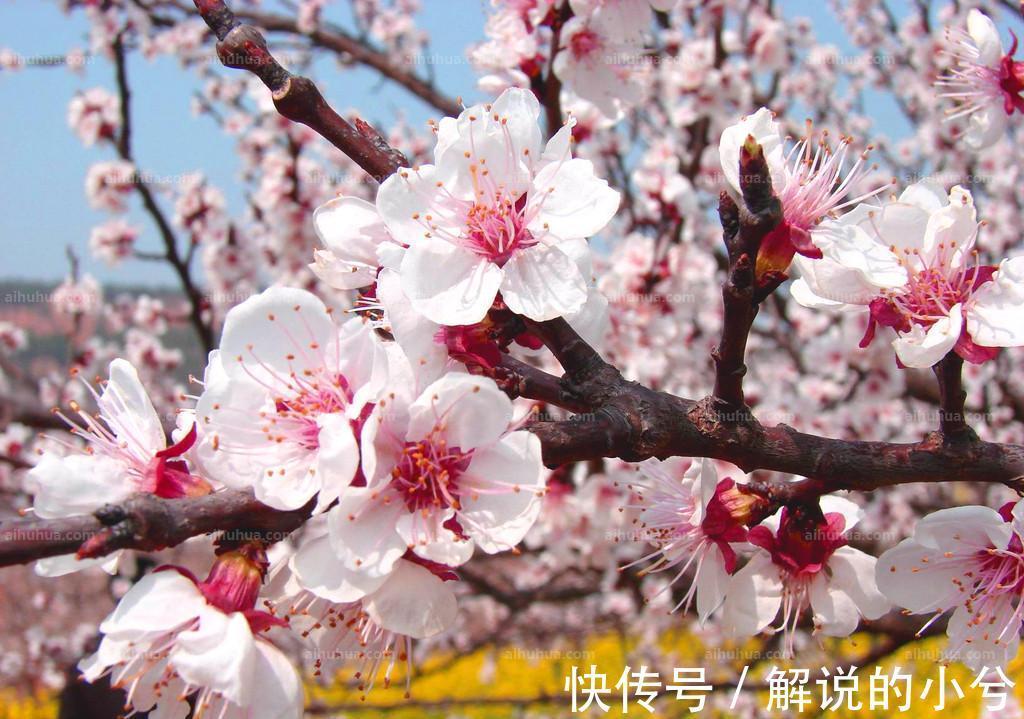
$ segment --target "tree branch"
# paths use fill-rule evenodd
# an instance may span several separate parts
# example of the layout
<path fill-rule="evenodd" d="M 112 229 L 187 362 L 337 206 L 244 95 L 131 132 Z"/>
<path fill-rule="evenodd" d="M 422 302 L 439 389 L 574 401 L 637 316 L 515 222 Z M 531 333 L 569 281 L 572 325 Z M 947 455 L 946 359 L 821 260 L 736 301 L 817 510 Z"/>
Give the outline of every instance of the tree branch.
<path fill-rule="evenodd" d="M 0 566 L 21 564 L 49 557 L 77 553 L 80 558 L 100 557 L 120 549 L 156 550 L 175 546 L 194 536 L 220 531 L 235 533 L 230 538 L 263 539 L 277 542 L 303 524 L 309 517 L 312 505 L 297 510 L 283 511 L 271 508 L 256 500 L 251 490 L 227 490 L 195 498 L 163 499 L 147 494 L 136 495 L 117 505 L 108 505 L 89 515 L 47 520 L 19 520 L 0 524 Z"/>
<path fill-rule="evenodd" d="M 228 67 L 247 70 L 260 78 L 270 91 L 276 108 L 282 116 L 311 128 L 348 156 L 379 183 L 403 166 L 408 166 L 408 162 L 401 153 L 388 146 L 379 135 L 367 123 L 358 123 L 355 127 L 337 114 L 328 104 L 311 79 L 290 73 L 269 52 L 265 38 L 256 27 L 242 24 L 222 0 L 194 0 L 196 7 L 206 23 L 218 38 L 217 52 L 222 64 Z"/>

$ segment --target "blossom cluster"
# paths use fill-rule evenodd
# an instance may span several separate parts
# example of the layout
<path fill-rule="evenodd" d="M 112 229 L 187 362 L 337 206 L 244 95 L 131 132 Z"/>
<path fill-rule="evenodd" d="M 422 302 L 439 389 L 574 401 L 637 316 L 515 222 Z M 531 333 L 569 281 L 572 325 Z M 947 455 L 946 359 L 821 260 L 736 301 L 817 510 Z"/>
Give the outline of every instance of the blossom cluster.
<path fill-rule="evenodd" d="M 753 72 L 783 72 L 800 46 L 816 59 L 829 54 L 756 4 L 748 9 L 754 33 L 744 39 L 689 3 L 646 0 L 495 1 L 484 42 L 470 52 L 484 89 L 497 97 L 431 124 L 432 143 L 400 124 L 387 139 L 412 159 L 370 192 L 347 160 L 334 160 L 307 127 L 283 122 L 253 86 L 210 75 L 199 107 L 238 140 L 245 178 L 255 186 L 246 221 L 230 217 L 223 193 L 197 173 L 165 190 L 127 158 L 94 164 L 85 178 L 89 204 L 114 215 L 92 231 L 90 250 L 110 265 L 140 257 L 144 237 L 123 218 L 133 193 L 147 187 L 174 202 L 169 223 L 205 268 L 208 292 L 183 306 L 167 298 L 123 297 L 104 305 L 98 283 L 76 269 L 50 299 L 79 376 L 106 371 L 98 386 L 49 380 L 41 395 L 66 407 L 71 433 L 40 439 L 26 479 L 37 518 L 84 516 L 142 493 L 173 501 L 244 490 L 272 509 L 310 516 L 288 540 L 221 538 L 205 580 L 176 562 L 138 579 L 100 627 L 103 643 L 79 667 L 89 682 L 106 676 L 127 692 L 131 710 L 184 717 L 190 704 L 211 716 L 297 717 L 303 709 L 302 684 L 291 657 L 298 641 L 313 655 L 351 659 L 362 690 L 411 672 L 413 640 L 465 649 L 453 628 L 504 626 L 506 608 L 469 592 L 458 579 L 479 561 L 506 580 L 523 637 L 589 630 L 593 616 L 642 632 L 657 632 L 692 608 L 708 642 L 772 634 L 790 656 L 811 636 L 846 637 L 895 609 L 926 615 L 949 613 L 947 656 L 979 670 L 1004 666 L 1017 655 L 1024 593 L 1022 507 L 989 495 L 917 520 L 914 507 L 953 499 L 901 487 L 878 498 L 819 496 L 780 505 L 734 467 L 697 458 L 629 464 L 612 460 L 545 470 L 530 401 L 509 399 L 508 360 L 556 371 L 542 341 L 541 324 L 561 318 L 632 380 L 689 397 L 706 392 L 707 353 L 722 329 L 720 239 L 705 218 L 709 188 L 743 205 L 754 159 L 763 158 L 783 216 L 752 258 L 758 291 L 776 294 L 750 335 L 748 401 L 760 416 L 826 434 L 904 439 L 926 426 L 906 419 L 913 371 L 963 358 L 971 394 L 1005 375 L 1006 348 L 1024 346 L 1024 257 L 1013 254 L 1013 221 L 1000 213 L 1015 184 L 883 178 L 866 146 L 843 129 L 844 107 L 827 108 L 838 138 L 809 126 L 792 141 L 791 106 L 754 92 Z M 936 146 L 956 146 L 983 166 L 1009 144 L 1024 74 L 987 16 L 976 9 L 950 20 L 948 65 L 933 66 L 914 107 L 952 106 L 921 123 Z M 406 3 L 357 2 L 357 22 L 383 46 L 408 54 L 425 46 Z M 68 120 L 85 145 L 116 143 L 125 110 L 111 93 L 93 89 L 73 99 Z M 168 328 L 191 320 L 220 331 L 193 396 L 168 377 L 185 359 L 164 344 Z M 568 575 L 596 578 L 582 609 L 536 609 L 519 600 Z M 86 552 L 38 561 L 37 574 L 59 577 L 96 567 L 127 577 L 130 551 L 90 558 Z M 202 29 L 184 23 L 146 38 L 143 51 L 190 57 L 201 47 Z M 1019 423 L 992 416 L 979 432 L 996 441 L 1020 441 Z M 803 70 L 779 80 L 788 96 L 813 102 L 817 92 Z M 302 33 L 321 28 L 325 2 L 300 3 Z M 887 552 L 862 540 L 881 525 L 906 538 Z M 14 427 L 0 436 L 13 457 L 34 441 Z M 26 337 L 4 323 L 0 353 L 20 351 Z M 699 19 L 699 37 L 684 37 L 671 23 L 690 11 Z M 547 70 L 557 78 L 557 103 L 534 86 Z M 96 35 L 112 33 L 109 13 L 91 7 Z M 123 349 L 102 337 L 99 327 L 124 335 Z M 640 127 L 634 152 L 621 128 Z M 879 143 L 883 156 L 906 151 Z"/>

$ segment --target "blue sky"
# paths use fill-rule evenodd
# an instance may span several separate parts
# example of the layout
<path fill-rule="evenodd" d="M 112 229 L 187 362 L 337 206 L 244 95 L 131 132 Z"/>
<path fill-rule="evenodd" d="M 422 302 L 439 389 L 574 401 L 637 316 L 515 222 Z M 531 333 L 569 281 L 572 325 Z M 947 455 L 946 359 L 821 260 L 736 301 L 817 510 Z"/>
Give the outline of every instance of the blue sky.
<path fill-rule="evenodd" d="M 66 124 L 66 107 L 76 90 L 99 85 L 114 89 L 112 65 L 103 59 L 88 63 L 84 74 L 78 75 L 59 67 L 36 67 L 0 75 L 0 135 L 3 139 L 3 169 L 0 173 L 0 244 L 4 250 L 0 276 L 53 280 L 66 274 L 65 246 L 74 246 L 87 271 L 103 280 L 173 283 L 173 275 L 161 265 L 132 260 L 112 269 L 89 257 L 87 246 L 89 229 L 106 214 L 90 209 L 83 192 L 84 171 L 95 161 L 114 158 L 111 148 L 84 148 Z M 237 176 L 240 168 L 231 141 L 208 118 L 192 116 L 189 100 L 196 87 L 192 75 L 167 57 L 149 61 L 135 55 L 128 69 L 133 88 L 134 148 L 142 169 L 160 176 L 201 170 L 228 195 L 229 204 L 238 208 Z M 87 26 L 80 13 L 69 17 L 59 11 L 55 2 L 32 0 L 0 0 L 0 45 L 25 57 L 61 55 L 71 46 L 85 47 Z M 356 107 L 370 121 L 385 121 L 399 110 L 416 124 L 436 115 L 415 98 L 365 70 L 335 71 L 327 64 L 317 67 L 318 82 L 330 102 L 341 111 Z M 432 34 L 431 53 L 458 57 L 469 43 L 482 39 L 486 0 L 424 0 L 418 23 Z M 790 0 L 781 3 L 784 16 L 805 15 L 813 21 L 818 37 L 848 51 L 848 43 L 825 3 Z M 434 65 L 438 86 L 469 101 L 476 97 L 474 75 L 466 62 L 451 62 Z M 145 218 L 136 213 L 130 218 L 143 228 L 140 249 L 157 249 L 155 232 Z M 896 113 L 884 106 L 879 108 L 879 126 L 896 122 Z"/>

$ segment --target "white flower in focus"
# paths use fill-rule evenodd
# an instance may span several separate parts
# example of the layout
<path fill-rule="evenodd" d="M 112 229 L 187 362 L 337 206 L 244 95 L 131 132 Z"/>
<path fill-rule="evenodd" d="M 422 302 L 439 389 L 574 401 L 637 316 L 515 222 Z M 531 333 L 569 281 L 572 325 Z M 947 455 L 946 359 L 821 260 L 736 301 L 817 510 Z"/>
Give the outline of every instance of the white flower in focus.
<path fill-rule="evenodd" d="M 429 386 L 411 403 L 397 395 L 381 400 L 368 420 L 363 437 L 363 471 L 368 486 L 350 489 L 328 514 L 331 543 L 348 568 L 383 577 L 408 550 L 429 561 L 455 567 L 469 560 L 475 545 L 491 554 L 510 549 L 519 543 L 538 517 L 545 482 L 538 437 L 526 431 L 509 431 L 513 404 L 491 379 L 450 372 Z"/>
<path fill-rule="evenodd" d="M 112 685 L 126 690 L 128 707 L 134 712 L 156 711 L 151 716 L 184 718 L 190 714 L 189 700 L 195 701 L 196 716 L 244 719 L 255 716 L 267 719 L 297 719 L 303 715 L 303 691 L 301 681 L 288 658 L 260 634 L 263 630 L 285 622 L 249 606 L 226 605 L 213 571 L 207 582 L 200 583 L 171 567 L 149 574 L 133 586 L 99 627 L 104 636 L 96 653 L 79 663 L 84 679 L 93 682 L 109 673 Z"/>
<path fill-rule="evenodd" d="M 824 222 L 813 235 L 824 256 L 821 260 L 796 259 L 801 276 L 792 286 L 793 298 L 805 306 L 841 310 L 868 308 L 870 316 L 868 330 L 860 346 L 865 347 L 873 339 L 877 325 L 892 327 L 898 335 L 892 344 L 901 363 L 910 367 L 929 368 L 951 351 L 976 364 L 992 358 L 999 347 L 1024 346 L 1024 324 L 1019 319 L 1024 307 L 1024 257 L 1005 260 L 998 268 L 979 264 L 975 246 L 979 227 L 972 195 L 958 185 L 951 189 L 947 198 L 939 187 L 920 182 L 906 189 L 898 199 L 879 206 L 861 205 L 835 221 Z"/>
<path fill-rule="evenodd" d="M 720 137 L 719 150 L 722 172 L 733 192 L 737 197 L 741 193 L 740 166 L 742 149 L 748 137 L 752 137 L 761 147 L 771 175 L 772 188 L 782 205 L 783 221 L 763 241 L 757 260 L 757 275 L 770 270 L 785 272 L 795 254 L 818 258 L 822 252 L 811 239 L 812 231 L 825 219 L 844 209 L 880 192 L 882 187 L 854 198 L 846 199 L 851 190 L 861 178 L 866 167 L 863 154 L 847 169 L 846 158 L 851 138 L 842 138 L 834 151 L 821 140 L 815 148 L 809 138 L 802 139 L 786 153 L 780 128 L 771 111 L 763 107 L 757 111 L 725 129 Z"/>
<path fill-rule="evenodd" d="M 400 170 L 381 185 L 376 205 L 394 239 L 407 247 L 399 269 L 403 290 L 417 311 L 438 324 L 467 326 L 483 319 L 499 292 L 509 310 L 539 321 L 577 312 L 587 299 L 587 280 L 562 245 L 599 233 L 618 209 L 619 194 L 595 176 L 591 162 L 570 157 L 570 126 L 565 126 L 542 148 L 538 124 L 539 106 L 531 92 L 510 88 L 492 105 L 479 105 L 466 109 L 457 119 L 445 118 L 439 125 L 434 164 Z"/>
<path fill-rule="evenodd" d="M 730 575 L 736 568 L 736 554 L 731 545 L 746 540 L 746 531 L 742 524 L 732 517 L 723 499 L 723 495 L 734 494 L 734 480 L 728 479 L 719 482 L 712 460 L 694 460 L 681 479 L 668 472 L 666 463 L 648 460 L 637 467 L 645 479 L 630 485 L 630 489 L 639 495 L 637 504 L 632 506 L 641 510 L 637 519 L 644 539 L 657 546 L 657 550 L 626 566 L 654 560 L 642 573 L 668 572 L 673 576 L 662 591 L 667 591 L 692 568 L 693 578 L 688 590 L 672 610 L 683 608 L 686 612 L 695 598 L 698 615 L 702 624 L 723 602 Z"/>
<path fill-rule="evenodd" d="M 371 327 L 356 317 L 337 327 L 321 300 L 303 290 L 273 287 L 233 308 L 226 317 L 220 349 L 212 353 L 202 394 L 195 409 L 202 435 L 199 457 L 206 472 L 231 487 L 254 487 L 257 499 L 278 509 L 297 509 L 318 495 L 318 511 L 337 499 L 357 474 L 359 462 L 357 435 L 386 374 L 386 355 Z"/>
<path fill-rule="evenodd" d="M 179 442 L 168 448 L 164 429 L 150 399 L 133 366 L 124 359 L 115 359 L 110 364 L 109 377 L 100 394 L 86 383 L 99 409 L 97 416 L 86 412 L 74 401 L 70 406 L 78 416 L 77 422 L 61 413 L 57 413 L 71 428 L 71 432 L 88 443 L 84 451 L 74 446 L 65 457 L 46 453 L 26 476 L 34 495 L 33 511 L 39 518 L 48 519 L 89 514 L 106 504 L 115 504 L 135 493 L 148 493 L 167 498 L 204 495 L 212 490 L 208 482 L 192 474 L 181 457 L 195 442 L 195 430 L 183 433 Z M 36 565 L 37 574 L 55 576 L 99 564 L 109 571 L 116 569 L 118 553 L 107 558 L 79 560 L 70 555 L 41 560 Z"/>
<path fill-rule="evenodd" d="M 768 627 L 781 612 L 781 623 L 772 630 L 784 632 L 783 652 L 792 657 L 795 632 L 801 617 L 807 608 L 812 609 L 815 632 L 830 636 L 845 637 L 855 631 L 861 618 L 876 619 L 888 611 L 890 605 L 874 583 L 875 558 L 849 546 L 845 535 L 858 521 L 860 512 L 851 501 L 827 495 L 820 500 L 824 521 L 803 513 L 797 515 L 788 508 L 748 532 L 748 541 L 760 549 L 731 579 L 726 594 L 722 617 L 726 631 L 737 637 L 754 635 Z"/>
<path fill-rule="evenodd" d="M 1024 112 L 1024 64 L 1013 60 L 1018 42 L 1015 37 L 1011 50 L 1005 54 L 995 25 L 989 17 L 975 8 L 968 13 L 966 33 L 960 30 L 947 32 L 949 39 L 956 44 L 953 53 L 957 66 L 936 81 L 936 86 L 944 90 L 941 96 L 957 101 L 957 106 L 948 113 L 948 119 L 967 118 L 969 122 L 963 139 L 969 147 L 976 150 L 991 146 L 1003 136 L 1010 116 L 1015 112 Z"/>
<path fill-rule="evenodd" d="M 325 249 L 314 250 L 314 262 L 309 265 L 315 274 L 329 286 L 342 290 L 358 289 L 372 285 L 376 280 L 378 270 L 383 263 L 379 255 L 388 251 L 401 251 L 401 247 L 393 241 L 387 228 L 374 205 L 356 197 L 338 197 L 317 208 L 313 214 L 314 227 Z M 391 246 L 380 249 L 386 243 Z"/>
<path fill-rule="evenodd" d="M 913 535 L 879 557 L 876 569 L 877 586 L 896 605 L 916 614 L 934 615 L 928 623 L 947 611 L 953 610 L 947 626 L 949 641 L 945 654 L 952 660 L 961 661 L 977 672 L 983 667 L 1005 667 L 1017 654 L 1023 609 L 1021 599 L 1024 594 L 1024 503 L 1003 507 L 1000 512 L 981 506 L 961 506 L 937 511 L 918 521 Z"/>

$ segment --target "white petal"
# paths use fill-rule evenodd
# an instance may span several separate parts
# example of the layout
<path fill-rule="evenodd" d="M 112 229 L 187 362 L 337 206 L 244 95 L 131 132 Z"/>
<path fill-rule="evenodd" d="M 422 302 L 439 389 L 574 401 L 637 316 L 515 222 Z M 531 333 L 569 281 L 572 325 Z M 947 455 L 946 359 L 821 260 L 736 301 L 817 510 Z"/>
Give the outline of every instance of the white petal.
<path fill-rule="evenodd" d="M 992 146 L 1004 136 L 1008 122 L 1008 117 L 1000 105 L 992 107 L 984 107 L 972 113 L 968 120 L 968 125 L 963 137 L 965 144 L 973 150 L 980 150 Z"/>
<path fill-rule="evenodd" d="M 256 653 L 253 668 L 253 684 L 249 698 L 249 706 L 257 710 L 260 717 L 268 719 L 302 719 L 304 707 L 304 692 L 302 683 L 290 659 L 268 642 L 256 640 L 255 645 Z"/>
<path fill-rule="evenodd" d="M 702 624 L 724 603 L 729 584 L 730 576 L 725 567 L 724 557 L 718 546 L 714 545 L 708 550 L 693 579 L 697 586 L 696 597 L 696 607 L 699 619 Z"/>
<path fill-rule="evenodd" d="M 998 32 L 992 20 L 976 8 L 969 12 L 967 20 L 967 29 L 979 52 L 978 63 L 983 65 L 994 66 L 1000 61 L 1003 54 L 1003 50 Z"/>
<path fill-rule="evenodd" d="M 121 502 L 138 489 L 129 478 L 126 465 L 109 457 L 98 455 L 73 454 L 63 457 L 44 453 L 39 462 L 27 472 L 28 483 L 34 494 L 33 512 L 40 518 L 48 519 L 88 514 L 106 504 Z"/>
<path fill-rule="evenodd" d="M 921 326 L 915 324 L 910 333 L 901 333 L 893 342 L 894 349 L 901 362 L 908 367 L 921 368 L 929 368 L 941 360 L 956 344 L 963 330 L 962 306 L 958 304 L 951 309 L 949 316 L 938 320 L 925 332 Z"/>
<path fill-rule="evenodd" d="M 898 202 L 911 205 L 930 214 L 939 210 L 948 203 L 948 195 L 938 183 L 931 181 L 922 181 L 909 186 L 900 194 Z"/>
<path fill-rule="evenodd" d="M 925 547 L 941 551 L 963 552 L 965 548 L 969 551 L 984 551 L 991 547 L 1002 549 L 1008 546 L 1011 536 L 1011 529 L 999 513 L 989 507 L 972 505 L 942 509 L 928 515 L 916 523 L 914 534 L 914 540 Z"/>
<path fill-rule="evenodd" d="M 410 407 L 410 418 L 407 435 L 408 441 L 417 441 L 425 437 L 442 423 L 448 446 L 466 451 L 494 442 L 506 432 L 512 417 L 512 403 L 490 378 L 451 372 L 430 385 Z"/>
<path fill-rule="evenodd" d="M 541 132 L 539 124 L 540 106 L 535 94 L 530 90 L 518 88 L 508 88 L 491 105 L 491 114 L 499 117 L 498 123 L 507 131 L 507 137 L 511 144 L 511 151 L 518 156 L 523 156 L 527 150 L 534 155 L 540 151 L 541 141 Z"/>
<path fill-rule="evenodd" d="M 388 575 L 371 576 L 367 573 L 348 569 L 335 551 L 328 536 L 324 535 L 304 542 L 290 560 L 290 566 L 296 578 L 302 587 L 325 599 L 338 603 L 358 601 L 381 586 Z"/>
<path fill-rule="evenodd" d="M 317 452 L 315 467 L 319 489 L 316 512 L 323 511 L 332 502 L 339 497 L 352 481 L 360 462 L 359 448 L 354 437 L 350 421 L 344 414 L 321 415 L 316 419 L 319 430 L 319 446 Z"/>
<path fill-rule="evenodd" d="M 811 287 L 811 284 L 806 277 L 798 277 L 790 286 L 790 293 L 793 299 L 799 304 L 805 307 L 813 309 L 844 310 L 851 306 L 843 302 L 837 301 L 819 296 Z M 820 283 L 815 282 L 816 286 Z"/>
<path fill-rule="evenodd" d="M 858 226 L 826 221 L 812 231 L 812 240 L 821 249 L 825 259 L 805 263 L 813 266 L 815 270 L 816 288 L 823 297 L 851 304 L 865 304 L 878 294 L 877 288 L 893 288 L 905 285 L 908 278 L 906 270 L 893 252 Z M 844 273 L 843 269 L 854 272 L 854 276 Z M 830 259 L 835 265 L 824 265 Z"/>
<path fill-rule="evenodd" d="M 960 562 L 943 561 L 943 553 L 923 546 L 912 539 L 905 539 L 895 547 L 884 552 L 879 558 L 876 565 L 876 584 L 883 595 L 895 605 L 917 613 L 929 613 L 935 611 L 943 611 L 955 605 L 961 598 L 960 588 L 965 580 L 964 574 L 976 568 L 973 561 L 967 560 Z"/>
<path fill-rule="evenodd" d="M 781 605 L 783 585 L 778 570 L 765 552 L 758 552 L 730 580 L 723 609 L 722 621 L 725 631 L 735 637 L 753 636 L 770 624 L 775 618 Z"/>
<path fill-rule="evenodd" d="M 404 256 L 401 268 L 402 288 L 417 311 L 438 324 L 453 325 L 473 324 L 482 320 L 493 303 L 502 281 L 503 271 L 495 264 L 467 250 L 440 239 L 433 238 L 417 241 Z"/>
<path fill-rule="evenodd" d="M 109 366 L 109 380 L 100 397 L 99 404 L 102 414 L 120 441 L 128 444 L 129 448 L 137 450 L 141 460 L 148 461 L 156 452 L 166 448 L 166 436 L 162 425 L 149 397 L 138 376 L 136 369 L 124 359 L 114 359 Z"/>
<path fill-rule="evenodd" d="M 955 246 L 957 251 L 948 264 L 953 267 L 962 266 L 965 255 L 973 248 L 978 228 L 976 212 L 971 193 L 959 186 L 954 186 L 949 192 L 949 204 L 931 214 L 926 227 L 922 257 L 929 264 L 939 251 L 941 245 L 948 254 L 950 248 Z"/>
<path fill-rule="evenodd" d="M 752 136 L 761 146 L 770 166 L 774 188 L 777 193 L 781 189 L 783 157 L 782 142 L 778 125 L 769 109 L 762 107 L 756 112 L 745 117 L 739 122 L 726 128 L 721 135 L 719 146 L 719 154 L 723 173 L 727 182 L 737 194 L 741 191 L 739 179 L 739 165 L 741 149 L 748 136 Z"/>
<path fill-rule="evenodd" d="M 237 705 L 247 706 L 250 694 L 253 688 L 253 671 L 257 658 L 252 634 L 247 620 L 241 612 L 234 612 L 228 615 L 211 607 L 201 613 L 199 627 L 179 634 L 170 656 L 169 663 L 188 684 L 209 688 Z"/>
<path fill-rule="evenodd" d="M 586 301 L 588 294 L 586 281 L 571 258 L 556 246 L 537 245 L 531 248 L 515 253 L 504 267 L 504 279 L 501 285 L 502 298 L 512 311 L 538 321 L 544 321 L 578 312 Z"/>
<path fill-rule="evenodd" d="M 323 367 L 323 352 L 337 332 L 323 302 L 311 293 L 294 288 L 272 287 L 232 308 L 226 316 L 221 344 L 221 356 L 227 374 L 233 378 L 254 378 L 273 392 L 281 392 L 287 389 L 287 379 L 293 373 L 301 377 L 308 371 L 319 372 Z"/>
<path fill-rule="evenodd" d="M 328 366 L 337 367 L 338 372 L 344 376 L 353 393 L 352 399 L 347 410 L 349 417 L 354 419 L 360 414 L 364 404 L 373 401 L 388 383 L 388 369 L 387 350 L 384 343 L 374 330 L 370 323 L 358 316 L 350 319 L 342 324 L 337 333 L 337 340 L 331 343 L 326 361 Z"/>
<path fill-rule="evenodd" d="M 113 611 L 100 625 L 99 630 L 107 635 L 131 639 L 141 635 L 171 630 L 198 616 L 208 607 L 195 583 L 172 569 L 147 574 L 125 594 Z"/>
<path fill-rule="evenodd" d="M 58 577 L 95 567 L 99 567 L 108 574 L 112 575 L 116 574 L 119 559 L 124 552 L 118 551 L 109 555 L 90 559 L 79 559 L 73 554 L 56 556 L 38 560 L 34 565 L 34 570 L 37 575 L 51 578 Z"/>
<path fill-rule="evenodd" d="M 830 582 L 825 573 L 818 573 L 812 581 L 810 588 L 810 601 L 816 629 L 827 636 L 847 637 L 856 629 L 860 618 L 855 604 L 851 597 L 839 587 Z"/>
<path fill-rule="evenodd" d="M 536 217 L 530 222 L 529 228 L 538 237 L 548 232 L 561 239 L 587 238 L 601 231 L 617 212 L 620 201 L 620 194 L 597 176 L 590 161 L 576 158 L 560 163 L 549 163 L 542 168 L 534 179 L 527 206 L 537 211 Z"/>
<path fill-rule="evenodd" d="M 890 609 L 890 603 L 879 590 L 875 580 L 877 559 L 855 548 L 845 546 L 836 550 L 827 563 L 831 574 L 831 584 L 849 596 L 853 601 L 860 615 L 869 620 L 878 619 Z"/>
<path fill-rule="evenodd" d="M 401 515 L 395 525 L 395 529 L 415 554 L 425 559 L 453 567 L 462 565 L 472 557 L 474 546 L 473 540 L 460 538 L 451 530 L 443 526 L 445 522 L 452 518 L 456 512 L 450 509 L 442 511 L 430 511 L 426 513 L 415 511 Z"/>
<path fill-rule="evenodd" d="M 974 616 L 962 603 L 951 615 L 947 628 L 947 633 L 952 643 L 960 644 L 958 650 L 948 654 L 950 658 L 962 662 L 975 672 L 980 672 L 984 667 L 993 668 L 998 667 L 1003 668 L 1017 656 L 1020 640 L 1021 617 L 1015 611 L 1010 595 L 1006 594 L 996 600 L 996 605 L 986 616 L 987 621 L 977 624 Z M 1007 631 L 1000 636 L 1003 627 L 1008 627 Z M 999 627 L 1001 631 L 991 631 L 995 627 Z"/>
<path fill-rule="evenodd" d="M 384 270 L 379 276 L 377 286 L 377 296 L 384 308 L 389 327 L 395 340 L 407 357 L 413 372 L 428 383 L 438 377 L 447 359 L 447 351 L 443 345 L 435 341 L 439 325 L 416 312 L 401 288 L 399 274 L 391 270 Z M 415 393 L 420 388 L 410 387 L 411 391 Z"/>
<path fill-rule="evenodd" d="M 377 490 L 369 488 L 350 488 L 335 507 L 328 512 L 329 537 L 333 548 L 348 569 L 361 572 L 371 577 L 379 577 L 390 572 L 396 563 L 407 550 L 407 542 L 396 532 L 396 524 L 399 517 L 407 512 L 404 504 L 398 497 L 392 497 L 390 503 L 385 503 Z"/>
<path fill-rule="evenodd" d="M 340 289 L 353 289 L 373 284 L 377 269 L 377 251 L 380 244 L 390 242 L 390 234 L 374 205 L 355 197 L 338 197 L 317 208 L 313 214 L 314 229 L 327 249 L 314 251 L 315 262 L 310 266 L 318 276 L 331 286 Z"/>
<path fill-rule="evenodd" d="M 539 438 L 527 431 L 518 431 L 510 434 L 497 444 L 477 451 L 459 484 L 463 499 L 459 517 L 466 531 L 484 552 L 495 553 L 511 549 L 519 543 L 536 521 L 541 509 L 541 495 L 544 484 L 544 470 L 541 458 L 541 446 Z"/>
<path fill-rule="evenodd" d="M 288 510 L 301 508 L 315 496 L 320 488 L 320 480 L 315 471 L 315 455 L 309 451 L 306 456 L 290 457 L 278 461 L 274 468 L 262 472 L 256 479 L 254 486 L 254 494 L 259 501 L 275 509 Z"/>
<path fill-rule="evenodd" d="M 454 594 L 443 581 L 426 569 L 411 562 L 403 560 L 398 563 L 385 584 L 364 602 L 364 608 L 373 620 L 385 629 L 415 638 L 427 638 L 447 629 L 456 619 L 458 608 Z"/>
<path fill-rule="evenodd" d="M 823 513 L 828 514 L 834 513 L 839 514 L 844 518 L 844 533 L 848 532 L 860 522 L 864 516 L 864 511 L 854 502 L 844 497 L 836 495 L 825 495 L 820 498 L 819 504 Z"/>
<path fill-rule="evenodd" d="M 1012 347 L 1024 345 L 1024 256 L 1002 261 L 992 280 L 982 285 L 974 294 L 967 316 L 966 328 L 972 339 L 978 344 L 990 347 Z"/>
<path fill-rule="evenodd" d="M 438 178 L 436 168 L 431 165 L 423 165 L 414 170 L 400 170 L 386 179 L 379 188 L 376 200 L 377 209 L 396 243 L 411 246 L 428 238 L 434 225 L 451 231 L 457 231 L 460 224 L 454 210 L 445 209 L 451 205 L 443 189 L 437 186 Z M 429 214 L 432 220 L 425 220 Z"/>

